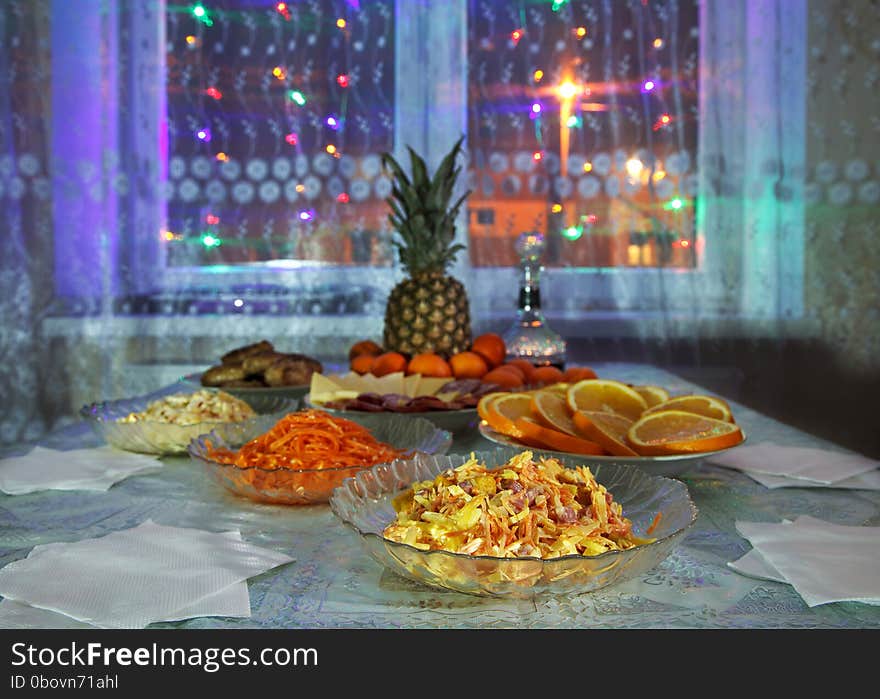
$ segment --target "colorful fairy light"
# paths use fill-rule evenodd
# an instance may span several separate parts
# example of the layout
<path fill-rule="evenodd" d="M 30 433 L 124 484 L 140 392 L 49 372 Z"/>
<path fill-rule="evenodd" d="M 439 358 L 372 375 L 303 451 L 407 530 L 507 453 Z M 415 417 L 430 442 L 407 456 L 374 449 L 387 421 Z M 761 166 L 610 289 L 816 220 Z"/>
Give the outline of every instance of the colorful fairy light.
<path fill-rule="evenodd" d="M 535 82 L 540 82 L 544 76 L 544 71 L 540 69 L 536 70 L 535 70 L 533 74 L 533 78 Z"/>
<path fill-rule="evenodd" d="M 162 233 L 162 237 L 167 241 L 172 241 L 178 238 L 176 235 L 173 231 L 167 230 Z"/>
<path fill-rule="evenodd" d="M 286 76 L 286 72 L 283 67 L 279 66 L 275 66 L 272 71 L 273 76 L 280 80 L 284 80 Z"/>
<path fill-rule="evenodd" d="M 343 18 L 338 18 L 336 22 L 336 26 L 341 29 L 342 29 L 346 28 L 347 24 L 346 20 Z"/>
<path fill-rule="evenodd" d="M 580 38 L 582 38 L 586 36 L 587 32 L 586 28 L 582 26 L 579 26 L 575 31 L 576 36 Z"/>
<path fill-rule="evenodd" d="M 654 48 L 659 49 L 660 49 L 664 46 L 664 42 L 663 39 L 658 37 L 654 39 L 653 44 Z"/>
<path fill-rule="evenodd" d="M 339 74 L 336 79 L 338 85 L 343 88 L 348 88 L 350 84 L 350 77 L 346 74 Z"/>
<path fill-rule="evenodd" d="M 291 15 L 290 11 L 286 2 L 278 2 L 275 6 L 276 11 L 283 16 L 286 21 L 291 21 Z"/>
<path fill-rule="evenodd" d="M 532 156 L 534 161 L 538 162 L 542 160 L 543 156 L 542 152 L 540 151 L 535 151 Z"/>
<path fill-rule="evenodd" d="M 196 137 L 200 140 L 204 142 L 210 142 L 211 138 L 211 134 L 210 129 L 206 128 L 201 128 L 196 133 Z"/>
<path fill-rule="evenodd" d="M 569 128 L 576 128 L 581 126 L 581 118 L 575 115 L 572 115 L 567 118 L 566 125 Z"/>
<path fill-rule="evenodd" d="M 191 9 L 191 14 L 206 26 L 213 26 L 213 21 L 205 7 L 201 4 L 196 4 Z"/>
<path fill-rule="evenodd" d="M 184 38 L 187 44 L 191 49 L 197 47 L 198 42 L 198 38 L 193 35 L 188 35 Z"/>
<path fill-rule="evenodd" d="M 221 161 L 219 162 L 224 162 L 228 161 L 228 155 L 224 152 L 218 152 L 215 156 L 216 160 Z"/>
<path fill-rule="evenodd" d="M 584 163 L 583 170 L 585 173 L 589 173 L 593 170 L 593 166 L 591 162 L 588 161 Z"/>
<path fill-rule="evenodd" d="M 290 145 L 295 147 L 298 143 L 298 136 L 294 133 L 289 133 L 285 137 L 285 141 Z"/>
<path fill-rule="evenodd" d="M 596 224 L 598 221 L 597 215 L 593 214 L 589 214 L 585 216 L 584 215 L 583 219 L 586 224 L 591 226 Z"/>
<path fill-rule="evenodd" d="M 344 203 L 349 203 L 350 199 L 350 198 L 347 192 L 343 192 L 336 196 L 336 198 L 337 202 Z"/>
<path fill-rule="evenodd" d="M 306 222 L 311 221 L 315 218 L 315 209 L 309 209 L 307 210 L 302 210 L 298 212 L 298 218 L 302 221 Z"/>
<path fill-rule="evenodd" d="M 511 34 L 511 39 L 516 45 L 524 35 L 524 30 L 520 29 L 515 29 Z"/>
<path fill-rule="evenodd" d="M 578 240 L 581 236 L 583 232 L 582 228 L 578 226 L 571 226 L 562 230 L 561 234 L 565 238 L 570 241 L 574 241 Z"/>
<path fill-rule="evenodd" d="M 336 153 L 338 151 L 337 150 L 336 146 L 332 144 L 328 144 L 325 149 L 327 153 L 332 155 Z"/>
<path fill-rule="evenodd" d="M 298 183 L 295 187 L 296 192 L 300 193 L 304 192 L 305 188 L 304 184 L 300 183 Z"/>
<path fill-rule="evenodd" d="M 554 12 L 558 12 L 564 5 L 568 3 L 569 0 L 554 0 L 550 9 Z"/>
<path fill-rule="evenodd" d="M 216 225 L 220 223 L 220 218 L 212 213 L 208 213 L 205 217 L 206 224 L 211 225 Z"/>
<path fill-rule="evenodd" d="M 210 97 L 216 100 L 222 99 L 222 92 L 217 88 L 212 86 L 205 89 L 205 94 Z"/>
<path fill-rule="evenodd" d="M 540 103 L 536 102 L 531 105 L 531 110 L 532 114 L 537 115 L 539 115 L 542 111 L 542 107 Z"/>
<path fill-rule="evenodd" d="M 218 237 L 210 233 L 204 233 L 200 238 L 201 244 L 207 248 L 218 247 L 222 244 L 222 240 Z"/>
<path fill-rule="evenodd" d="M 304 106 L 307 101 L 303 93 L 298 90 L 290 90 L 287 94 L 288 98 L 295 103 L 300 106 Z"/>
<path fill-rule="evenodd" d="M 684 202 L 680 198 L 676 197 L 669 202 L 664 208 L 667 208 L 672 210 L 677 211 L 683 208 Z"/>
<path fill-rule="evenodd" d="M 325 120 L 326 125 L 333 130 L 338 130 L 340 125 L 337 117 L 333 115 L 328 115 Z"/>
<path fill-rule="evenodd" d="M 563 209 L 562 205 L 558 203 L 554 203 L 551 208 L 551 212 L 555 214 L 556 213 L 560 213 Z"/>
<path fill-rule="evenodd" d="M 646 93 L 651 91 L 655 89 L 656 85 L 654 81 L 649 79 L 645 81 L 642 85 L 642 92 Z"/>

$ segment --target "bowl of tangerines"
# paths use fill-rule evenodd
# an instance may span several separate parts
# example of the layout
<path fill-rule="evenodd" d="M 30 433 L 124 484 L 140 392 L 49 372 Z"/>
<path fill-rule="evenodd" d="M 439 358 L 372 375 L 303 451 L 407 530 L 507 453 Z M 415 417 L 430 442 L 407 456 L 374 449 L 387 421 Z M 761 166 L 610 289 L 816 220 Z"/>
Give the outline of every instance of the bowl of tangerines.
<path fill-rule="evenodd" d="M 411 355 L 383 349 L 379 344 L 370 340 L 358 341 L 349 350 L 349 373 L 333 376 L 314 376 L 309 394 L 305 398 L 305 404 L 331 412 L 355 413 L 375 413 L 377 421 L 383 414 L 400 413 L 425 418 L 454 433 L 476 428 L 481 419 L 476 407 L 485 396 L 548 386 L 597 376 L 592 369 L 585 367 L 571 367 L 564 372 L 556 367 L 536 367 L 526 360 L 508 358 L 505 343 L 498 334 L 486 333 L 474 338 L 467 350 L 446 355 L 438 352 L 424 352 Z"/>

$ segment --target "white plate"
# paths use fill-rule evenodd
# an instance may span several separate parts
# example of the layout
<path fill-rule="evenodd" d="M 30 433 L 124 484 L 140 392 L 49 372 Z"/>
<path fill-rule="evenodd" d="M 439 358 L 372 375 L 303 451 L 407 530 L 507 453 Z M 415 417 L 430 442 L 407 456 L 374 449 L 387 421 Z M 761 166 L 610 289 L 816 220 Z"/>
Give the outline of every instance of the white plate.
<path fill-rule="evenodd" d="M 664 456 L 645 456 L 637 457 L 606 455 L 582 455 L 587 466 L 591 462 L 598 464 L 619 464 L 638 467 L 653 474 L 667 476 L 677 476 L 697 469 L 704 459 L 725 452 L 734 447 L 716 451 Z M 536 453 L 567 457 L 579 455 L 568 452 L 563 452 L 532 447 L 518 443 L 513 439 L 495 430 L 486 423 L 481 421 L 479 425 L 479 433 L 488 440 L 497 444 L 531 450 Z M 745 443 L 745 439 L 739 444 Z"/>

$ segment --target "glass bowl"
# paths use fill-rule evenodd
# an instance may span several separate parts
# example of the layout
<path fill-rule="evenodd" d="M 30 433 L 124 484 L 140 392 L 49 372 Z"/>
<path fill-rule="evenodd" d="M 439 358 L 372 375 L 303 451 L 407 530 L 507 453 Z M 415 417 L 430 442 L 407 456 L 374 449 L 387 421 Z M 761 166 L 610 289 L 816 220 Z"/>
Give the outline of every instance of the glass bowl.
<path fill-rule="evenodd" d="M 258 413 L 265 414 L 277 412 L 279 404 L 299 403 L 309 390 L 309 384 L 288 386 L 244 387 L 220 387 L 220 389 L 248 403 Z M 201 382 L 202 373 L 194 373 L 182 377 L 182 381 L 200 388 L 206 388 Z"/>
<path fill-rule="evenodd" d="M 652 474 L 676 477 L 698 469 L 703 461 L 746 443 L 746 435 L 740 443 L 725 449 L 708 452 L 696 452 L 657 456 L 580 455 L 570 453 L 521 445 L 514 439 L 495 430 L 484 422 L 480 422 L 478 429 L 481 435 L 488 440 L 497 444 L 531 450 L 536 453 L 556 457 L 578 458 L 589 464 L 614 464 L 638 467 Z"/>
<path fill-rule="evenodd" d="M 347 410 L 328 408 L 321 404 L 312 402 L 309 394 L 305 394 L 303 401 L 306 406 L 322 410 L 336 416 L 355 420 L 368 427 L 379 424 L 388 416 L 395 415 L 410 419 L 422 419 L 430 421 L 440 429 L 446 430 L 454 434 L 459 434 L 477 426 L 480 420 L 476 408 L 469 408 L 454 410 L 440 410 L 420 412 L 403 412 L 381 411 L 374 412 L 354 410 Z"/>
<path fill-rule="evenodd" d="M 336 468 L 314 469 L 286 469 L 243 468 L 233 465 L 220 463 L 208 456 L 208 440 L 215 447 L 236 448 L 255 436 L 236 435 L 234 429 L 227 429 L 224 434 L 213 433 L 200 436 L 191 443 L 188 449 L 191 458 L 202 465 L 211 478 L 231 492 L 258 502 L 291 505 L 326 503 L 334 489 L 346 479 L 354 476 L 367 467 L 346 465 Z M 452 436 L 448 431 L 439 429 L 429 421 L 404 418 L 398 415 L 385 415 L 382 421 L 374 425 L 363 424 L 355 417 L 350 419 L 368 428 L 376 439 L 401 449 L 407 449 L 427 455 L 445 454 L 452 442 Z"/>
<path fill-rule="evenodd" d="M 79 414 L 88 421 L 94 430 L 107 444 L 123 450 L 154 455 L 172 455 L 185 454 L 191 441 L 198 436 L 214 431 L 222 436 L 226 434 L 249 435 L 246 439 L 254 437 L 269 429 L 283 415 L 298 408 L 298 401 L 289 399 L 279 400 L 273 404 L 274 412 L 261 414 L 242 422 L 204 422 L 185 425 L 156 421 L 118 422 L 131 413 L 144 410 L 151 402 L 176 393 L 192 393 L 198 390 L 217 390 L 201 387 L 194 389 L 174 385 L 156 392 L 127 399 L 97 402 L 84 406 Z"/>
<path fill-rule="evenodd" d="M 589 465 L 598 482 L 604 485 L 622 507 L 623 515 L 631 520 L 633 533 L 643 538 L 659 510 L 662 516 L 651 535 L 653 542 L 622 551 L 611 551 L 595 556 L 570 555 L 553 559 L 529 558 L 504 558 L 453 553 L 441 550 L 425 551 L 383 538 L 383 529 L 397 517 L 391 499 L 413 482 L 432 479 L 444 470 L 460 466 L 471 457 L 467 455 L 417 457 L 378 465 L 344 481 L 332 494 L 329 503 L 335 515 L 358 534 L 367 551 L 375 560 L 400 575 L 429 586 L 481 596 L 520 598 L 530 598 L 545 594 L 573 594 L 589 592 L 631 579 L 653 568 L 666 558 L 696 520 L 697 510 L 684 483 L 678 480 L 649 474 L 639 468 L 618 464 L 594 464 L 582 457 L 558 457 L 568 468 L 583 464 Z M 524 449 L 499 448 L 486 452 L 478 452 L 474 455 L 491 468 L 502 465 Z"/>

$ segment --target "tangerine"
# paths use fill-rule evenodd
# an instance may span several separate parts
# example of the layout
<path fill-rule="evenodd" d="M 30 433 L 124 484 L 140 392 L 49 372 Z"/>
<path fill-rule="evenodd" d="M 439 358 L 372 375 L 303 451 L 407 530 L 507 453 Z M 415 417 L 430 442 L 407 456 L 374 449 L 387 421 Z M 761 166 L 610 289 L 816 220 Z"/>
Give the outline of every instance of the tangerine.
<path fill-rule="evenodd" d="M 521 375 L 514 370 L 502 367 L 498 367 L 487 372 L 481 379 L 484 383 L 492 383 L 504 388 L 517 388 L 523 385 L 523 380 Z"/>
<path fill-rule="evenodd" d="M 451 368 L 453 376 L 458 379 L 467 378 L 481 378 L 490 370 L 484 358 L 479 353 L 468 351 L 464 351 L 453 355 L 449 360 L 449 364 Z"/>
<path fill-rule="evenodd" d="M 541 384 L 548 385 L 562 382 L 564 379 L 564 373 L 556 366 L 544 366 L 538 367 L 534 370 L 533 377 L 533 382 Z"/>
<path fill-rule="evenodd" d="M 407 361 L 405 356 L 400 353 L 391 351 L 381 354 L 374 358 L 370 370 L 373 375 L 378 377 L 397 372 L 404 372 L 407 366 Z"/>
<path fill-rule="evenodd" d="M 533 374 L 536 368 L 531 362 L 523 358 L 516 358 L 506 362 L 501 366 L 512 366 L 521 370 L 524 376 L 524 380 L 527 385 L 533 383 Z"/>
<path fill-rule="evenodd" d="M 362 355 L 357 355 L 351 359 L 350 364 L 351 371 L 362 375 L 371 373 L 372 366 L 376 358 L 372 355 L 368 354 L 360 354 Z"/>
<path fill-rule="evenodd" d="M 487 363 L 490 369 L 500 366 L 505 361 L 506 353 L 506 346 L 504 341 L 499 334 L 491 333 L 486 333 L 477 337 L 472 343 L 471 350 L 483 356 Z"/>
<path fill-rule="evenodd" d="M 413 356 L 406 367 L 407 374 L 418 374 L 428 377 L 444 378 L 453 376 L 452 369 L 447 361 L 438 354 L 431 352 L 425 352 Z"/>
<path fill-rule="evenodd" d="M 349 351 L 349 361 L 353 360 L 355 357 L 363 355 L 377 356 L 383 353 L 383 348 L 375 342 L 371 340 L 363 340 L 352 345 Z"/>
<path fill-rule="evenodd" d="M 574 366 L 567 368 L 564 372 L 564 381 L 571 383 L 575 383 L 582 380 L 599 378 L 592 368 L 584 366 Z"/>

